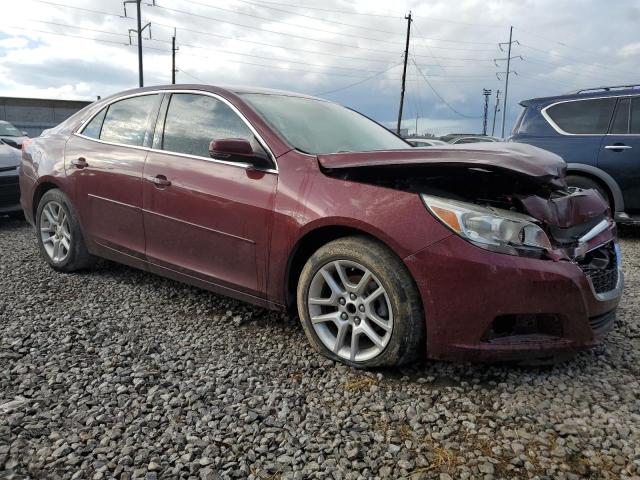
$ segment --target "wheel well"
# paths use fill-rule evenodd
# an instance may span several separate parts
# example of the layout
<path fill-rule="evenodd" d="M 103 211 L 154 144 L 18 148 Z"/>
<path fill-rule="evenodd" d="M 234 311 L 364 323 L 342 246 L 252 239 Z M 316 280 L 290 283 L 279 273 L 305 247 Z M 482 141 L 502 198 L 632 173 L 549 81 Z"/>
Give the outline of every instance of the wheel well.
<path fill-rule="evenodd" d="M 298 241 L 289 258 L 287 269 L 286 282 L 286 305 L 289 313 L 297 313 L 296 298 L 296 293 L 298 281 L 303 268 L 308 260 L 319 248 L 328 243 L 339 238 L 355 235 L 364 235 L 380 242 L 380 240 L 366 232 L 352 227 L 340 226 L 325 226 L 309 232 Z"/>
<path fill-rule="evenodd" d="M 616 210 L 615 199 L 612 192 L 607 183 L 595 175 L 578 170 L 567 170 L 567 176 L 576 176 L 585 178 L 590 180 L 598 184 L 602 189 L 606 193 L 608 202 L 611 207 L 612 215 Z"/>
<path fill-rule="evenodd" d="M 33 198 L 32 211 L 34 222 L 35 224 L 35 220 L 39 202 L 43 195 L 48 191 L 59 187 L 52 183 L 46 182 L 42 182 L 35 190 Z"/>

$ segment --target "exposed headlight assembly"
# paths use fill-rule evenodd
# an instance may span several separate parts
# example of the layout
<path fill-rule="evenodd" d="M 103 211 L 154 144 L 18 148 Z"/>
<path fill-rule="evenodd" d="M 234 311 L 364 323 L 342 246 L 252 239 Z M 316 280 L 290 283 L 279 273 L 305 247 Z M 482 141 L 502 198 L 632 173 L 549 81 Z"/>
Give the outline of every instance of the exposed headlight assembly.
<path fill-rule="evenodd" d="M 530 256 L 539 257 L 544 251 L 553 249 L 547 234 L 537 224 L 535 219 L 527 215 L 507 210 L 477 205 L 423 194 L 422 198 L 429 211 L 439 220 L 450 229 L 466 240 L 481 248 L 511 255 Z"/>

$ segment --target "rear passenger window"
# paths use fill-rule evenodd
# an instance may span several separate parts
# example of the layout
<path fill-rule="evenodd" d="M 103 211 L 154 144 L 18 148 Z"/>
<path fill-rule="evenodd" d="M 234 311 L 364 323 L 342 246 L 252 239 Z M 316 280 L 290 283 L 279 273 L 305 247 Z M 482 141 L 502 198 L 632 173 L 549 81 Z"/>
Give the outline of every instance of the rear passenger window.
<path fill-rule="evenodd" d="M 632 103 L 631 113 L 630 132 L 632 134 L 640 134 L 640 97 L 634 97 Z"/>
<path fill-rule="evenodd" d="M 610 133 L 615 134 L 627 134 L 629 130 L 629 113 L 631 100 L 627 97 L 625 98 L 620 98 L 618 101 L 614 117 L 610 131 Z"/>
<path fill-rule="evenodd" d="M 223 102 L 210 96 L 195 94 L 172 94 L 165 121 L 162 148 L 163 150 L 209 158 L 209 145 L 212 140 L 239 138 L 249 140 L 255 152 L 263 150 L 246 124 L 230 107 Z"/>
<path fill-rule="evenodd" d="M 95 116 L 86 126 L 82 132 L 82 134 L 88 137 L 98 139 L 100 136 L 102 126 L 107 109 L 105 108 Z"/>
<path fill-rule="evenodd" d="M 600 99 L 572 101 L 557 104 L 548 108 L 546 112 L 556 125 L 565 132 L 572 134 L 605 134 L 607 132 L 616 102 L 616 98 L 604 98 Z"/>
<path fill-rule="evenodd" d="M 143 146 L 147 129 L 148 118 L 158 97 L 157 95 L 146 95 L 125 99 L 114 103 L 109 106 L 103 123 L 99 139 L 110 142 L 134 146 Z"/>

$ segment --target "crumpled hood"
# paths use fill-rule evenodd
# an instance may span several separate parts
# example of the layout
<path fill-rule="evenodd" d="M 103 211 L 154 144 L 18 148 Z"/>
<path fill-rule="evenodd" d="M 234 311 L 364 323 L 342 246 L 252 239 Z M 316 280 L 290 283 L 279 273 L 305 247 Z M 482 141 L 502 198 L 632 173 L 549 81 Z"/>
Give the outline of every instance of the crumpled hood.
<path fill-rule="evenodd" d="M 560 188 L 565 186 L 565 178 L 566 165 L 561 157 L 545 150 L 525 144 L 496 142 L 492 143 L 483 143 L 434 147 L 426 149 L 415 149 L 384 151 L 339 153 L 318 156 L 318 161 L 323 168 L 332 170 L 345 168 L 424 165 L 429 166 L 462 166 L 482 169 L 507 171 L 529 177 L 529 180 L 539 183 L 548 183 Z"/>
<path fill-rule="evenodd" d="M 17 167 L 19 165 L 21 157 L 21 151 L 9 146 L 4 144 L 0 144 L 0 170 Z"/>

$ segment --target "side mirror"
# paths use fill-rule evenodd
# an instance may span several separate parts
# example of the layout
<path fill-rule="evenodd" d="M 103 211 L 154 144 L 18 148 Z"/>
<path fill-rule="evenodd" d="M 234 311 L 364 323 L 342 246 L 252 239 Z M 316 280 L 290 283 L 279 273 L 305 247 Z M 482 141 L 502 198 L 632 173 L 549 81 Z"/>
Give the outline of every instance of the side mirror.
<path fill-rule="evenodd" d="M 22 135 L 27 137 L 29 136 L 27 131 L 22 131 L 22 133 L 21 131 Z"/>
<path fill-rule="evenodd" d="M 267 168 L 269 163 L 267 158 L 263 153 L 255 152 L 252 147 L 251 143 L 247 139 L 233 138 L 227 138 L 229 139 L 212 140 L 209 145 L 209 153 L 211 158 L 225 161 L 249 164 L 261 168 Z"/>

